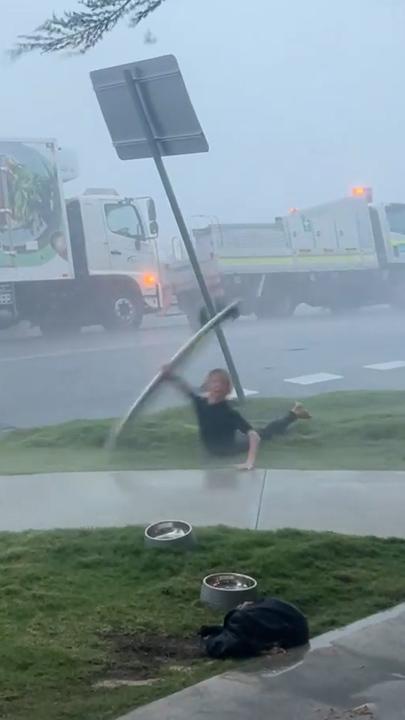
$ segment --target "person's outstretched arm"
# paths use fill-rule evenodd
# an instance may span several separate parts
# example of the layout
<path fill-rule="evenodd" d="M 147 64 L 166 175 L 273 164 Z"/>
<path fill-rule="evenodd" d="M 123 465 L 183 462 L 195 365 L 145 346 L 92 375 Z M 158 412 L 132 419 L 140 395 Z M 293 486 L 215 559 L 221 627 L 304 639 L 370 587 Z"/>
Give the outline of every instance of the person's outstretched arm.
<path fill-rule="evenodd" d="M 259 447 L 261 438 L 259 434 L 255 430 L 250 429 L 247 434 L 249 442 L 248 454 L 247 458 L 245 462 L 236 466 L 239 470 L 251 470 L 254 468 Z"/>
<path fill-rule="evenodd" d="M 195 393 L 192 387 L 185 381 L 180 377 L 173 373 L 172 369 L 170 365 L 166 365 L 162 367 L 162 375 L 165 380 L 170 382 L 174 384 L 179 390 L 189 397 L 195 397 Z"/>

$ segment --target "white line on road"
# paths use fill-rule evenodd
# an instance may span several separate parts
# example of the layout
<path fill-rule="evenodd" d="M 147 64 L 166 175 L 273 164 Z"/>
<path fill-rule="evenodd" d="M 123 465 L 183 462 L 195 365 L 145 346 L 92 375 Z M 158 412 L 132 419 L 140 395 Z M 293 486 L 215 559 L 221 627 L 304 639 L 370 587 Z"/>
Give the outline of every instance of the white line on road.
<path fill-rule="evenodd" d="M 259 394 L 258 391 L 247 389 L 243 388 L 244 395 L 247 397 Z M 232 392 L 228 397 L 228 399 L 237 399 L 237 396 L 235 390 L 232 390 Z"/>
<path fill-rule="evenodd" d="M 286 382 L 303 385 L 309 385 L 329 381 L 342 379 L 344 376 L 323 372 L 319 373 L 299 376 L 291 378 L 284 379 L 284 382 Z"/>
<path fill-rule="evenodd" d="M 405 361 L 388 361 L 390 362 L 377 363 L 375 364 L 365 365 L 364 368 L 382 371 L 386 371 L 405 367 Z"/>
<path fill-rule="evenodd" d="M 56 351 L 47 353 L 41 353 L 29 355 L 13 356 L 0 358 L 0 363 L 6 363 L 24 361 L 40 360 L 54 358 L 59 358 L 67 356 L 72 356 L 78 354 L 86 354 L 103 351 L 110 351 L 126 349 L 131 346 L 116 346 L 112 347 L 80 348 L 73 350 Z"/>

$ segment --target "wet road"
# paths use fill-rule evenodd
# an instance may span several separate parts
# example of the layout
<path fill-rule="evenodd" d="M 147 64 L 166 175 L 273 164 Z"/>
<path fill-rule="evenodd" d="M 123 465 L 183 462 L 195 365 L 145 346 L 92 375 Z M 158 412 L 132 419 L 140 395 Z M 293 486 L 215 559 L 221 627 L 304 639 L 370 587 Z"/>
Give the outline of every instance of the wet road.
<path fill-rule="evenodd" d="M 101 331 L 85 332 L 73 338 L 51 339 L 11 332 L 0 333 L 0 425 L 24 427 L 77 418 L 110 417 L 120 415 L 163 363 L 174 353 L 190 333 L 182 317 L 168 319 L 149 319 L 144 329 L 133 334 L 109 335 Z M 333 317 L 325 313 L 305 313 L 286 320 L 257 321 L 253 318 L 245 318 L 227 326 L 227 336 L 245 388 L 258 392 L 260 396 L 283 395 L 300 398 L 320 392 L 353 389 L 405 389 L 405 331 L 403 315 L 384 308 L 373 308 L 348 317 Z M 191 382 L 198 383 L 209 368 L 224 364 L 213 335 L 199 349 L 183 371 Z M 179 401 L 166 389 L 156 400 L 160 406 Z"/>

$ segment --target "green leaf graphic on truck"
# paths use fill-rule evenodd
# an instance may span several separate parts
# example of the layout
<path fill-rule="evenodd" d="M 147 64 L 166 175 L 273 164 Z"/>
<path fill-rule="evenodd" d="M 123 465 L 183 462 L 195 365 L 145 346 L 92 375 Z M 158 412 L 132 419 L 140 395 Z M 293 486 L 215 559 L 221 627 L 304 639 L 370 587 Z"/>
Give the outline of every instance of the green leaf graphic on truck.
<path fill-rule="evenodd" d="M 67 261 L 67 247 L 65 235 L 61 197 L 54 145 L 50 142 L 36 147 L 27 143 L 1 142 L 0 147 L 0 265 L 31 266 L 44 264 L 57 255 Z"/>

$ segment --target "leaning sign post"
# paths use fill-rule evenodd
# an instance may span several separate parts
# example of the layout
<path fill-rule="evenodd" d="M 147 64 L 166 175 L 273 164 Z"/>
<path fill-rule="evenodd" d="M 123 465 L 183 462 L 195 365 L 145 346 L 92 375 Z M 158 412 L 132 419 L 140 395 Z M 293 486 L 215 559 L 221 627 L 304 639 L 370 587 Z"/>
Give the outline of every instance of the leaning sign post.
<path fill-rule="evenodd" d="M 94 71 L 90 75 L 101 110 L 119 158 L 123 160 L 153 158 L 177 224 L 209 316 L 214 318 L 216 311 L 199 264 L 193 244 L 162 159 L 163 156 L 195 153 L 208 151 L 208 144 L 188 95 L 176 58 L 170 55 Z M 244 394 L 236 368 L 222 328 L 218 325 L 215 330 L 222 352 L 232 378 L 238 399 L 243 400 Z"/>

